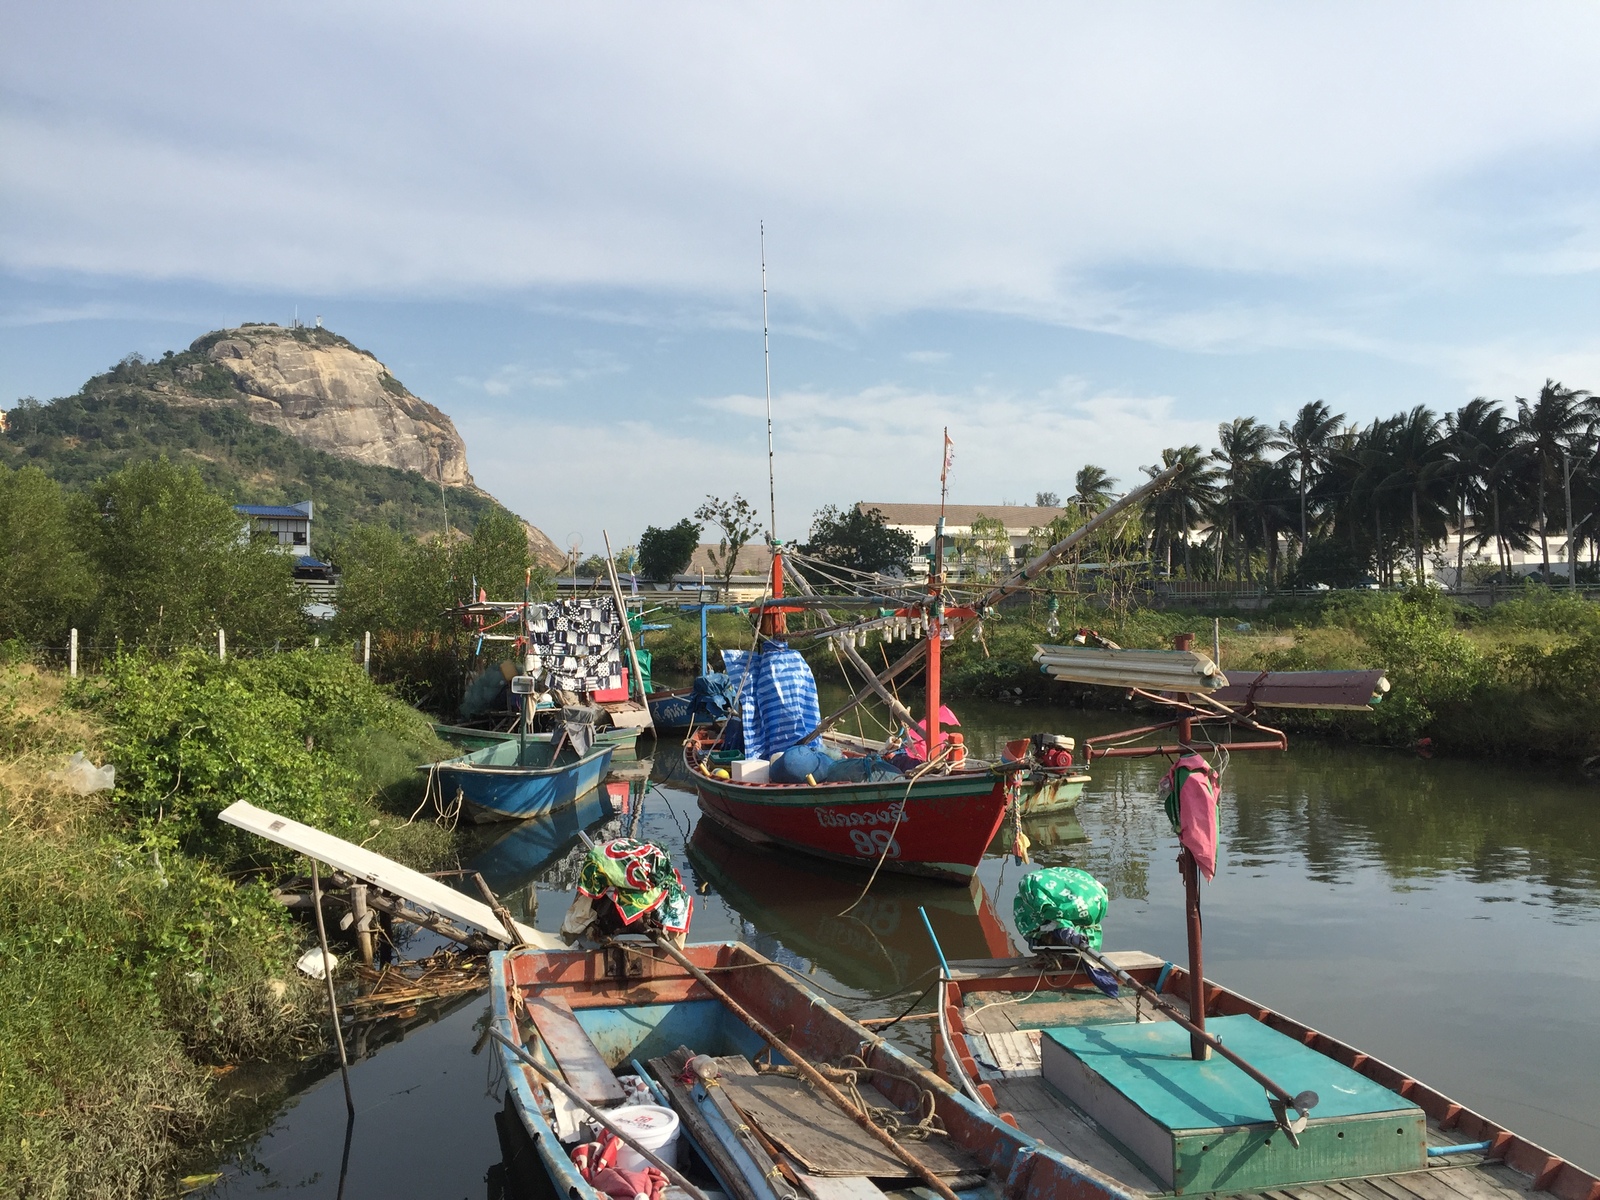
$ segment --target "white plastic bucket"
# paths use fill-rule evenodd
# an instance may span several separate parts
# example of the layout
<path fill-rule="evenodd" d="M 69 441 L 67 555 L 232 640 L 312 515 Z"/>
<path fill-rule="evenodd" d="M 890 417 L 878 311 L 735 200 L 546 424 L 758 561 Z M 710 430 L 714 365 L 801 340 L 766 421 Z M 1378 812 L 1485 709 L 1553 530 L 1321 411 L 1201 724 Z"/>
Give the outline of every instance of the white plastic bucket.
<path fill-rule="evenodd" d="M 670 1165 L 677 1166 L 677 1145 L 680 1128 L 679 1118 L 672 1110 L 654 1105 L 632 1105 L 611 1110 L 607 1115 L 614 1124 Z M 638 1172 L 647 1169 L 651 1164 L 624 1143 L 619 1149 L 616 1166 L 622 1170 Z"/>

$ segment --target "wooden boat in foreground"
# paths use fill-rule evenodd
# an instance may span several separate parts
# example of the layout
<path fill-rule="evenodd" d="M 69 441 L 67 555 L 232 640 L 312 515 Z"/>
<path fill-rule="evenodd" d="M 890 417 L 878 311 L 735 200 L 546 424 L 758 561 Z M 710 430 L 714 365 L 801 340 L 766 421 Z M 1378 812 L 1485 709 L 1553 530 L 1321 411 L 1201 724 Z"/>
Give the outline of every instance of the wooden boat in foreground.
<path fill-rule="evenodd" d="M 559 735 L 532 734 L 494 744 L 455 758 L 417 768 L 431 773 L 430 787 L 437 788 L 444 804 L 449 805 L 459 798 L 470 821 L 525 820 L 540 817 L 571 804 L 597 787 L 609 767 L 614 746 L 598 740 L 581 757 L 568 747 L 554 744 Z"/>
<path fill-rule="evenodd" d="M 1212 1193 L 1278 1200 L 1509 1200 L 1544 1191 L 1562 1200 L 1600 1200 L 1600 1180 L 1390 1065 L 1206 979 L 1206 1028 L 1290 1090 L 1314 1089 L 1320 1096 L 1294 1146 L 1277 1122 L 1263 1087 L 1223 1058 L 1193 1059 L 1190 1033 L 1136 996 L 1107 997 L 1086 978 L 1075 956 L 953 962 L 942 990 L 944 1016 L 933 1053 L 942 1078 L 954 1079 L 1023 1132 L 1089 1166 L 1133 1195 Z M 1185 1015 L 1193 982 L 1182 967 L 1142 954 L 1103 955 Z"/>
<path fill-rule="evenodd" d="M 1150 1009 L 1074 986 L 1077 965 L 1058 958 L 956 962 L 944 996 L 957 1045 L 984 1054 L 961 1053 L 971 1098 L 742 943 L 690 945 L 685 957 L 732 1001 L 817 1068 L 852 1071 L 857 1094 L 897 1128 L 936 1125 L 944 1134 L 900 1141 L 963 1200 L 1128 1200 L 1198 1192 L 1256 1200 L 1517 1200 L 1544 1192 L 1556 1200 L 1600 1200 L 1600 1180 L 1389 1066 L 1207 981 L 1217 1020 L 1234 1020 L 1240 1046 L 1271 1036 L 1296 1049 L 1272 1066 L 1325 1080 L 1324 1117 L 1313 1117 L 1294 1147 L 1271 1117 L 1231 1128 L 1227 1113 L 1212 1113 L 1210 1129 L 1167 1129 L 1134 1149 L 1057 1092 L 1018 1049 L 1038 1037 L 1051 1064 L 1059 1052 L 1081 1066 L 1117 1037 L 1159 1037 L 1163 1021 L 1146 1021 Z M 710 988 L 651 943 L 624 941 L 596 951 L 509 951 L 490 958 L 493 1031 L 537 1058 L 604 1112 L 624 1100 L 618 1073 L 644 1073 L 657 1103 L 673 1109 L 682 1124 L 677 1165 L 697 1186 L 717 1188 L 733 1200 L 866 1200 L 881 1194 L 924 1200 L 933 1193 L 813 1090 L 781 1071 L 788 1061 Z M 568 1158 L 575 1131 L 572 1106 L 504 1045 L 497 1046 L 510 1084 L 501 1129 L 507 1165 L 533 1193 L 600 1200 Z M 1227 1062 L 1191 1063 L 1186 1038 L 1170 1055 L 1144 1054 L 1138 1065 L 1157 1083 L 1119 1118 L 1125 1134 L 1171 1110 L 1158 1058 L 1187 1062 L 1229 1084 Z M 1139 952 L 1105 956 L 1173 997 L 1188 990 L 1180 970 Z M 1182 1141 L 1179 1163 L 1196 1181 L 1164 1186 L 1134 1160 Z M 690 1055 L 712 1056 L 695 1062 L 718 1076 L 711 1087 L 685 1064 Z M 1248 1103 L 1251 1089 L 1232 1080 L 1235 1103 Z M 1357 1096 L 1341 1107 L 1341 1087 Z"/>

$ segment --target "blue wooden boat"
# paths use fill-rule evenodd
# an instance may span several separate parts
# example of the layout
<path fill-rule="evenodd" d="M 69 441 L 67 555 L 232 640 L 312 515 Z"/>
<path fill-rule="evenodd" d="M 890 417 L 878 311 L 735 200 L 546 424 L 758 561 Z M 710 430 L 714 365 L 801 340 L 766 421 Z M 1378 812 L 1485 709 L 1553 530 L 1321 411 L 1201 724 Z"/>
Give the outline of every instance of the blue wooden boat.
<path fill-rule="evenodd" d="M 482 749 L 495 744 L 516 740 L 518 733 L 471 726 L 458 726 L 434 722 L 433 731 L 441 738 L 469 751 Z M 648 729 L 605 726 L 596 729 L 596 741 L 614 746 L 616 760 L 636 759 L 638 737 Z"/>
<path fill-rule="evenodd" d="M 540 734 L 493 744 L 467 754 L 418 768 L 433 773 L 432 786 L 437 788 L 445 806 L 460 798 L 466 816 L 472 821 L 525 820 L 541 817 L 570 805 L 596 787 L 608 770 L 615 746 L 597 740 L 581 758 L 566 745 L 553 754 L 553 739 L 560 735 Z"/>
<path fill-rule="evenodd" d="M 678 732 L 688 730 L 693 723 L 693 687 L 650 692 L 646 697 L 653 726 L 659 732 Z M 737 612 L 739 606 L 701 603 L 690 606 L 680 606 L 680 611 L 698 612 L 700 627 L 700 659 L 698 676 L 709 675 L 708 650 L 709 636 L 707 618 L 711 612 Z"/>
<path fill-rule="evenodd" d="M 1207 1001 L 1229 1041 L 1298 1086 L 1315 1085 L 1310 1120 L 1272 1111 L 1260 1085 L 1221 1057 L 1196 1062 L 1185 1030 L 1127 994 L 1113 1000 L 1089 985 L 1079 962 L 1058 956 L 949 963 L 943 975 L 934 1048 L 940 1075 L 849 1017 L 753 949 L 739 943 L 708 943 L 683 950 L 699 973 L 809 1063 L 844 1074 L 881 1123 L 912 1133 L 900 1139 L 961 1200 L 1170 1200 L 1175 1195 L 1287 1200 L 1600 1200 L 1600 1179 L 1378 1060 L 1207 980 Z M 681 1119 L 677 1166 L 701 1189 L 715 1188 L 735 1200 L 926 1200 L 933 1195 L 891 1157 L 885 1169 L 849 1167 L 862 1148 L 844 1115 L 782 1071 L 789 1061 L 701 980 L 648 941 L 621 939 L 598 951 L 511 951 L 491 955 L 492 1031 L 542 1062 L 603 1112 L 625 1099 L 617 1074 L 641 1074 L 659 1103 Z M 499 1124 L 506 1167 L 528 1194 L 602 1200 L 568 1158 L 572 1120 L 534 1070 L 497 1040 L 509 1087 Z M 1188 988 L 1181 969 L 1145 953 L 1105 955 L 1129 978 L 1179 1001 Z M 919 1137 L 929 1110 L 944 1136 Z"/>

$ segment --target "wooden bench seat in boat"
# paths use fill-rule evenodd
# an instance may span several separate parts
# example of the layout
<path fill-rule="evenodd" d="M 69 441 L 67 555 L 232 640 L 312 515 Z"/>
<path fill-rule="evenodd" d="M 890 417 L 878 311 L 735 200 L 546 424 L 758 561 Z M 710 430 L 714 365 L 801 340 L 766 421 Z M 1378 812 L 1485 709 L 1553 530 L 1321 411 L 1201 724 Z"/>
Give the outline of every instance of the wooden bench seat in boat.
<path fill-rule="evenodd" d="M 598 1107 L 607 1107 L 620 1103 L 625 1097 L 624 1089 L 592 1040 L 577 1020 L 566 1000 L 558 995 L 531 995 L 525 999 L 525 1008 L 544 1045 L 569 1084 L 586 1100 Z"/>

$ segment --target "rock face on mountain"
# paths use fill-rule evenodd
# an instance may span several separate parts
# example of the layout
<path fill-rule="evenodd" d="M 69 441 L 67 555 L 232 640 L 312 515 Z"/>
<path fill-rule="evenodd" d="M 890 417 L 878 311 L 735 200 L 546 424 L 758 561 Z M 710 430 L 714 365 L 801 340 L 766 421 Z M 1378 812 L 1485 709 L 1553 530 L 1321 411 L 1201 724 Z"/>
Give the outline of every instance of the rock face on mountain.
<path fill-rule="evenodd" d="M 451 486 L 474 486 L 468 467 L 465 446 L 448 415 L 410 392 L 377 358 L 324 329 L 249 325 L 204 336 L 190 348 L 227 374 L 237 395 L 225 398 L 177 387 L 170 398 L 178 403 L 243 405 L 252 420 L 274 427 L 308 446 L 356 461 L 418 472 L 429 480 Z"/>

